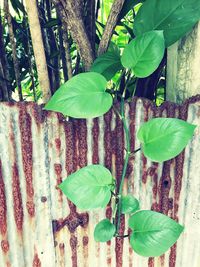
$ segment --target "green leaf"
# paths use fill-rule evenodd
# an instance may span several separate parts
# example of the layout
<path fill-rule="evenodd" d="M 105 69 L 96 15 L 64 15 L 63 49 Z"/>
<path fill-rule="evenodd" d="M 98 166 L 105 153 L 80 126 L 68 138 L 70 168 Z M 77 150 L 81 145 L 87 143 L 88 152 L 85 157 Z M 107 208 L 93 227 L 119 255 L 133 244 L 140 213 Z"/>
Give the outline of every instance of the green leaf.
<path fill-rule="evenodd" d="M 111 108 L 113 101 L 112 97 L 109 93 L 105 92 L 107 82 L 105 78 L 100 74 L 93 72 L 89 72 L 87 73 L 82 73 L 75 76 L 60 87 L 55 93 L 48 103 L 46 104 L 45 109 L 60 112 L 64 115 L 76 118 L 92 118 L 100 116 L 107 112 Z"/>
<path fill-rule="evenodd" d="M 122 213 L 124 214 L 128 214 L 136 212 L 139 208 L 139 202 L 136 198 L 129 194 L 130 195 L 122 196 Z"/>
<path fill-rule="evenodd" d="M 175 0 L 177 1 L 171 0 L 146 0 L 143 5 L 140 9 L 135 19 L 134 24 L 134 32 L 136 36 L 152 30 L 163 30 L 167 47 L 171 45 L 178 40 L 188 32 L 190 31 L 195 24 L 200 18 L 200 0 Z"/>
<path fill-rule="evenodd" d="M 118 19 L 119 21 L 125 17 L 131 9 L 133 9 L 135 5 L 139 4 L 137 3 L 141 3 L 144 1 L 142 0 L 125 0 L 121 11 L 119 15 L 119 19 Z"/>
<path fill-rule="evenodd" d="M 102 55 L 97 58 L 94 62 L 92 66 L 91 71 L 101 73 L 108 81 L 112 79 L 115 74 L 123 68 L 122 64 L 121 66 L 120 55 L 120 51 L 118 50 L 111 50 L 113 51 L 109 51 Z"/>
<path fill-rule="evenodd" d="M 105 219 L 101 221 L 96 225 L 94 232 L 94 235 L 95 241 L 100 242 L 106 242 L 110 240 L 114 236 L 116 229 L 115 225 L 114 225 L 107 219 Z"/>
<path fill-rule="evenodd" d="M 25 13 L 24 5 L 18 0 L 12 0 L 10 1 L 13 8 L 15 10 L 19 17 L 21 17 L 20 14 L 19 10 L 20 11 L 23 13 Z"/>
<path fill-rule="evenodd" d="M 135 213 L 129 220 L 129 226 L 133 231 L 130 238 L 130 243 L 134 251 L 138 254 L 142 256 L 149 257 L 154 257 L 159 256 L 165 253 L 177 240 L 182 232 L 184 228 L 179 224 L 175 221 L 168 217 L 160 213 L 152 211 L 143 210 Z"/>
<path fill-rule="evenodd" d="M 153 161 L 158 162 L 162 162 L 173 158 L 179 154 L 185 148 L 189 141 L 192 137 L 196 126 L 188 123 L 182 120 L 177 119 L 173 118 L 154 118 L 147 122 L 142 125 L 139 130 L 137 136 L 140 141 L 141 141 L 142 145 L 142 149 L 145 156 L 150 158 Z"/>
<path fill-rule="evenodd" d="M 103 208 L 107 205 L 110 200 L 111 196 L 111 189 L 113 186 L 113 179 L 110 171 L 101 165 L 89 165 L 77 171 L 66 178 L 65 181 L 60 184 L 59 187 L 62 191 L 69 199 L 71 201 L 79 208 L 83 210 L 88 210 L 96 208 Z"/>
<path fill-rule="evenodd" d="M 128 44 L 125 48 L 121 59 L 122 65 L 126 68 L 132 69 L 136 77 L 142 78 L 145 77 L 149 76 L 151 74 L 156 70 L 160 63 L 164 55 L 165 50 L 163 32 L 161 31 L 151 31 L 137 37 Z"/>

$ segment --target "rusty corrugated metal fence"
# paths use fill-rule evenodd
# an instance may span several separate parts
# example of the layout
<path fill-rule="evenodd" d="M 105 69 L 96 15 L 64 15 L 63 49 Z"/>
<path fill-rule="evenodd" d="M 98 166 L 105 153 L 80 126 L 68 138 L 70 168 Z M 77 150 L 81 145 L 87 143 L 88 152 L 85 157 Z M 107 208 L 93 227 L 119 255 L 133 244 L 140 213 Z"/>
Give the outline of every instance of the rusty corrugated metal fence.
<path fill-rule="evenodd" d="M 140 200 L 142 209 L 152 209 L 168 215 L 185 225 L 185 230 L 178 243 L 169 250 L 164 256 L 157 258 L 144 258 L 137 255 L 131 249 L 127 238 L 115 240 L 105 243 L 96 243 L 93 238 L 93 231 L 96 224 L 102 218 L 111 216 L 111 208 L 109 207 L 105 210 L 97 210 L 89 213 L 80 211 L 63 196 L 57 185 L 69 174 L 79 168 L 89 164 L 100 163 L 111 169 L 119 183 L 123 167 L 124 149 L 124 135 L 121 122 L 112 110 L 103 117 L 91 120 L 75 120 L 65 121 L 63 117 L 55 113 L 48 113 L 42 110 L 42 107 L 32 103 L 18 103 L 14 104 L 0 103 L 0 110 L 0 253 L 0 267 L 104 267 L 108 266 L 117 267 L 161 267 L 200 267 L 200 135 L 198 128 L 192 141 L 180 156 L 163 164 L 156 164 L 149 161 L 140 152 L 130 159 L 124 191 L 132 193 Z M 142 123 L 152 117 L 177 117 L 200 126 L 200 97 L 194 97 L 181 106 L 166 102 L 161 108 L 155 108 L 150 101 L 135 98 L 132 103 L 126 105 L 126 113 L 129 119 L 131 136 L 131 150 L 137 149 L 140 145 L 135 137 L 137 131 Z M 122 221 L 121 233 L 127 232 L 127 218 Z"/>

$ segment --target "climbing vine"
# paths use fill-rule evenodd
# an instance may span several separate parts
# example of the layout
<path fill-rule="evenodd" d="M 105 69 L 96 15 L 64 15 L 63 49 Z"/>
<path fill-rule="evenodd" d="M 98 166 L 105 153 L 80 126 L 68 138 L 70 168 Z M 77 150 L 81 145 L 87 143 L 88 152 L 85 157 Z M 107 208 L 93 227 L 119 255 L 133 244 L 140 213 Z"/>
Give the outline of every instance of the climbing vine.
<path fill-rule="evenodd" d="M 139 201 L 132 194 L 124 195 L 123 191 L 124 182 L 130 157 L 141 149 L 146 157 L 155 162 L 163 162 L 172 159 L 181 153 L 192 137 L 196 126 L 175 118 L 154 118 L 143 124 L 138 131 L 137 136 L 142 146 L 135 151 L 131 151 L 130 140 L 130 134 L 128 121 L 125 115 L 125 101 L 129 83 L 136 77 L 143 78 L 148 76 L 156 70 L 163 58 L 166 47 L 170 45 L 184 34 L 183 29 L 180 25 L 172 25 L 173 20 L 173 16 L 161 21 L 159 13 L 163 7 L 159 6 L 153 18 L 154 25 L 151 18 L 151 24 L 148 16 L 152 3 L 158 1 L 150 0 L 146 0 L 135 19 L 134 32 L 136 36 L 125 48 L 122 53 L 118 47 L 111 45 L 107 52 L 95 60 L 90 72 L 82 73 L 75 76 L 64 84 L 60 88 L 46 105 L 44 109 L 60 112 L 65 116 L 77 118 L 94 118 L 102 115 L 109 111 L 115 102 L 120 102 L 120 110 L 113 107 L 122 122 L 125 135 L 125 155 L 123 169 L 119 189 L 116 185 L 115 180 L 110 170 L 99 164 L 91 165 L 82 168 L 68 176 L 59 186 L 63 193 L 81 210 L 90 210 L 98 208 L 105 208 L 110 201 L 112 204 L 112 219 L 104 219 L 97 224 L 94 231 L 94 237 L 97 242 L 106 242 L 114 237 L 119 238 L 125 238 L 119 234 L 122 213 L 129 216 L 129 227 L 132 231 L 130 237 L 130 243 L 134 251 L 140 255 L 150 257 L 159 256 L 166 252 L 177 240 L 185 227 L 170 218 L 160 213 L 149 210 L 141 210 Z M 185 5 L 178 5 L 179 1 L 168 1 L 164 8 L 166 8 L 182 12 L 185 7 L 189 13 L 189 6 Z M 110 80 L 118 71 L 120 74 L 114 87 Z M 187 19 L 187 27 L 190 28 L 193 22 Z M 173 8 L 176 3 L 177 5 L 176 9 Z M 172 30 L 176 27 L 176 33 Z M 121 89 L 123 79 L 123 91 Z"/>

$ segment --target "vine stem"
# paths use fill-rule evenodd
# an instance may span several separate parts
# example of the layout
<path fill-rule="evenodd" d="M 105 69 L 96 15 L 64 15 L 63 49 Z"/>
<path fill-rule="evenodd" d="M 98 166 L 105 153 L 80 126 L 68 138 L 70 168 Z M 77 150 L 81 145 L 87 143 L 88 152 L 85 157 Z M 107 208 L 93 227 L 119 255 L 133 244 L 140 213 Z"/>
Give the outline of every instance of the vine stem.
<path fill-rule="evenodd" d="M 125 178 L 128 165 L 129 159 L 131 155 L 130 146 L 130 133 L 125 116 L 124 111 L 124 97 L 122 97 L 121 102 L 120 113 L 123 126 L 125 132 L 126 148 L 126 153 L 124 161 L 123 171 L 122 172 L 122 176 L 121 180 L 118 194 L 119 198 L 118 206 L 117 211 L 117 221 L 116 230 L 116 234 L 117 236 L 119 231 L 121 218 L 122 211 L 121 213 L 122 205 L 122 201 L 121 199 L 123 188 Z"/>

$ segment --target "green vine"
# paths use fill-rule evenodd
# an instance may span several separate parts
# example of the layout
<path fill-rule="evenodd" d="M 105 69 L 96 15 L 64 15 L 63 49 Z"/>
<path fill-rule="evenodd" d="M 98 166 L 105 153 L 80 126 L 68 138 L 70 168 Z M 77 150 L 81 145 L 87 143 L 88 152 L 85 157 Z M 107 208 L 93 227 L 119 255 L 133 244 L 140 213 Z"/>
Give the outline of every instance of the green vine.
<path fill-rule="evenodd" d="M 115 180 L 110 170 L 101 165 L 97 164 L 87 166 L 68 176 L 59 186 L 63 193 L 81 210 L 89 210 L 106 207 L 111 200 L 112 220 L 104 219 L 95 226 L 94 237 L 97 242 L 107 242 L 114 237 L 123 238 L 130 235 L 121 236 L 119 232 L 122 213 L 128 218 L 128 224 L 132 232 L 130 236 L 130 243 L 134 251 L 140 255 L 147 257 L 153 257 L 162 255 L 176 242 L 183 230 L 183 226 L 170 218 L 160 213 L 149 210 L 141 210 L 139 201 L 131 194 L 123 195 L 123 190 L 124 182 L 130 157 L 137 152 L 141 150 L 145 157 L 154 162 L 163 162 L 174 158 L 182 152 L 192 137 L 196 126 L 175 118 L 154 118 L 142 124 L 137 133 L 137 137 L 141 144 L 141 148 L 131 151 L 129 126 L 125 114 L 125 97 L 131 83 L 135 90 L 137 82 L 137 78 L 143 78 L 152 74 L 158 67 L 163 58 L 167 45 L 171 45 L 180 35 L 175 36 L 175 32 L 166 31 L 166 27 L 157 29 L 151 28 L 152 23 L 149 18 L 154 19 L 158 16 L 157 20 L 153 25 L 164 25 L 165 21 L 158 21 L 165 14 L 167 18 L 167 28 L 170 24 L 174 27 L 174 21 L 170 22 L 165 10 L 159 10 L 165 6 L 165 0 L 159 0 L 163 3 L 156 11 L 155 16 L 151 17 L 147 16 L 149 9 L 155 0 L 146 0 L 143 4 L 141 11 L 136 14 L 134 24 L 136 37 L 124 48 L 122 55 L 120 49 L 115 46 L 110 48 L 106 53 L 95 60 L 90 72 L 78 74 L 64 84 L 59 88 L 44 109 L 60 112 L 65 116 L 77 118 L 93 118 L 101 116 L 107 112 L 113 105 L 113 98 L 115 102 L 120 99 L 120 112 L 113 107 L 122 122 L 125 135 L 126 149 L 121 181 L 117 192 Z M 183 11 L 182 4 L 174 9 L 174 1 L 170 0 L 166 3 L 170 14 L 178 10 L 178 14 Z M 186 14 L 182 17 L 185 17 L 190 10 L 190 6 L 185 5 Z M 176 27 L 180 27 L 179 23 Z"/>

